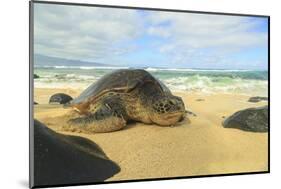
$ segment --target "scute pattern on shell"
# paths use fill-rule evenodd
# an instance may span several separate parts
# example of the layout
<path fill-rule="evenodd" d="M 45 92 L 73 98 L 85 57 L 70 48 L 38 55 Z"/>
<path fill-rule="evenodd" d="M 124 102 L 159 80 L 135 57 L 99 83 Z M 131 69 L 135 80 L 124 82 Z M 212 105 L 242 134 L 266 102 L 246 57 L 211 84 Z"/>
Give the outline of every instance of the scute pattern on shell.
<path fill-rule="evenodd" d="M 91 85 L 83 92 L 70 103 L 74 106 L 78 104 L 84 104 L 89 102 L 98 97 L 107 93 L 114 92 L 127 93 L 131 90 L 138 86 L 138 85 L 143 83 L 152 81 L 156 83 L 159 83 L 160 88 L 162 88 L 162 84 L 146 71 L 141 69 L 121 69 L 105 75 L 96 82 Z"/>

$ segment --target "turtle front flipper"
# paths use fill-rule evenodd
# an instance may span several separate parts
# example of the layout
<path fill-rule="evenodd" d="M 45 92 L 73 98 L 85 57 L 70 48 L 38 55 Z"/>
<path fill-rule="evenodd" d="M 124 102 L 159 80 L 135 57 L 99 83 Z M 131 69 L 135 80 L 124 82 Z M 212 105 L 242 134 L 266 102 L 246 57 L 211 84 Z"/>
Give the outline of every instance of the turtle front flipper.
<path fill-rule="evenodd" d="M 86 116 L 83 116 L 71 119 L 68 122 L 71 127 L 75 127 L 81 130 L 88 132 L 97 132 L 95 133 L 110 132 L 120 130 L 126 126 L 126 117 L 124 114 L 122 107 L 117 107 L 111 108 L 110 104 L 104 103 L 100 108 L 93 113 L 90 114 Z"/>

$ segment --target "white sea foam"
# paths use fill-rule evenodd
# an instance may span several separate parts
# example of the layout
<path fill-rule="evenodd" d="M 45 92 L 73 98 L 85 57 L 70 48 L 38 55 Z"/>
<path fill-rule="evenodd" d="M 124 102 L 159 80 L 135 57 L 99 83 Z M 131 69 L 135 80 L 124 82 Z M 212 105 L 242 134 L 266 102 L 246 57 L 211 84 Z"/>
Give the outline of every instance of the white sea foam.
<path fill-rule="evenodd" d="M 188 91 L 208 93 L 218 93 L 216 92 L 225 93 L 236 93 L 267 96 L 267 85 L 268 85 L 267 81 L 251 80 L 240 79 L 240 78 L 230 80 L 228 83 L 220 82 L 214 82 L 211 78 L 204 76 L 196 76 L 192 77 L 183 77 L 164 79 L 161 81 L 169 87 L 173 91 Z M 51 77 L 47 78 L 36 79 L 34 83 L 35 87 L 44 88 L 75 88 L 84 89 L 91 84 L 99 79 L 99 77 L 87 76 L 77 76 L 69 74 L 63 79 L 55 78 Z"/>
<path fill-rule="evenodd" d="M 181 68 L 157 68 L 149 67 L 144 70 L 155 72 L 156 71 L 169 71 L 186 72 L 248 72 L 252 70 L 246 70 L 230 69 L 197 69 Z"/>
<path fill-rule="evenodd" d="M 40 66 L 36 67 L 35 65 L 35 68 L 48 68 L 63 69 L 75 69 L 90 70 L 95 69 L 100 70 L 100 69 L 104 70 L 108 70 L 123 69 L 127 69 L 130 67 L 121 67 L 105 66 L 107 67 L 103 66 Z"/>
<path fill-rule="evenodd" d="M 245 70 L 237 69 L 199 69 L 193 68 L 195 69 L 189 68 L 165 68 L 147 67 L 149 68 L 145 68 L 145 70 L 153 72 L 158 71 L 169 71 L 188 72 L 248 72 L 253 70 L 249 70 L 243 69 Z M 65 69 L 80 69 L 89 70 L 93 69 L 100 70 L 108 70 L 125 69 L 134 68 L 138 68 L 138 67 L 114 66 L 40 66 L 38 67 L 34 66 L 37 68 L 46 68 Z"/>
<path fill-rule="evenodd" d="M 267 96 L 268 86 L 268 82 L 266 78 L 267 73 L 258 72 L 252 73 L 253 72 L 241 73 L 239 72 L 246 72 L 246 70 L 243 71 L 239 70 L 199 70 L 185 69 L 183 73 L 177 71 L 182 71 L 182 69 L 169 69 L 147 68 L 145 69 L 164 83 L 173 91 L 196 91 L 206 93 L 214 93 L 218 92 L 229 93 L 239 93 L 253 95 L 258 95 Z M 34 80 L 34 86 L 42 88 L 76 88 L 83 89 L 100 79 L 105 74 L 111 72 L 112 67 L 106 67 L 106 69 L 101 69 L 91 70 L 95 67 L 85 67 L 80 70 L 73 70 L 68 67 L 63 70 L 63 67 L 47 69 L 36 68 L 34 72 L 40 76 L 40 78 Z M 214 73 L 214 72 L 222 71 L 219 73 Z"/>
<path fill-rule="evenodd" d="M 268 82 L 264 80 L 250 80 L 238 78 L 229 80 L 228 82 L 217 82 L 212 79 L 212 78 L 204 76 L 197 76 L 193 77 L 181 77 L 169 79 L 163 81 L 171 90 L 176 91 L 196 91 L 206 93 L 218 93 L 216 92 L 225 93 L 239 93 L 247 95 L 258 95 L 267 96 L 268 86 Z"/>

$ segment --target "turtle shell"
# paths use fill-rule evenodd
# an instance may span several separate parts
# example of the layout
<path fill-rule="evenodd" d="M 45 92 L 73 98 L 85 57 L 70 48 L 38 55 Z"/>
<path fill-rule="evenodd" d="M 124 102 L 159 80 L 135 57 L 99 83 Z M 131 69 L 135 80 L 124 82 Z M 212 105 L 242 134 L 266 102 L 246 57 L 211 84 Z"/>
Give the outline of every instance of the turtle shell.
<path fill-rule="evenodd" d="M 79 112 L 83 112 L 83 108 L 84 109 L 88 107 L 89 103 L 93 103 L 97 100 L 102 96 L 110 92 L 128 93 L 134 89 L 138 86 L 140 86 L 144 83 L 148 82 L 152 82 L 158 85 L 160 90 L 164 92 L 169 92 L 167 87 L 152 76 L 151 74 L 144 70 L 140 69 L 120 69 L 122 70 L 117 70 L 105 75 L 96 82 L 91 85 L 85 90 L 76 98 L 71 102 L 71 106 L 75 107 L 81 111 Z"/>

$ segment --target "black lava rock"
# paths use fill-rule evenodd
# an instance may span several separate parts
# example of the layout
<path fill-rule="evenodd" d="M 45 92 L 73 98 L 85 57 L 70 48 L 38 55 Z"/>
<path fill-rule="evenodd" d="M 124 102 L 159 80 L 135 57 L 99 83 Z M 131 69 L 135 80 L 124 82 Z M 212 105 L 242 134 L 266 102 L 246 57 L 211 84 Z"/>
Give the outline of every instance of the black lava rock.
<path fill-rule="evenodd" d="M 71 184 L 76 184 L 102 182 L 120 171 L 120 167 L 108 158 L 99 146 L 93 142 L 87 139 L 81 137 L 64 135 L 57 133 L 35 119 L 34 124 L 34 145 L 31 149 L 31 157 L 34 161 L 33 167 L 31 173 L 31 187 L 40 186 Z"/>
<path fill-rule="evenodd" d="M 70 102 L 70 101 L 74 99 L 70 96 L 66 94 L 62 93 L 57 93 L 53 95 L 52 95 L 49 100 L 50 105 L 51 104 L 53 103 L 60 104 L 66 104 Z"/>
<path fill-rule="evenodd" d="M 34 74 L 33 77 L 35 79 L 40 78 L 40 76 L 36 74 Z"/>
<path fill-rule="evenodd" d="M 262 107 L 254 108 L 250 108 L 239 111 L 235 113 L 226 119 L 223 123 L 223 127 L 228 128 L 235 128 L 240 129 L 245 131 L 260 132 L 268 132 L 268 106 L 264 106 Z"/>
<path fill-rule="evenodd" d="M 250 97 L 248 101 L 249 102 L 253 102 L 254 103 L 259 102 L 264 100 L 268 100 L 268 98 L 266 97 L 261 97 L 258 96 L 254 97 Z"/>

